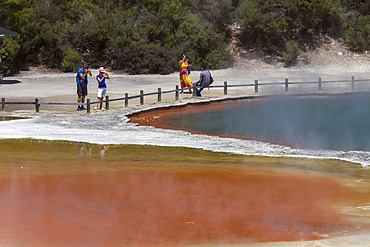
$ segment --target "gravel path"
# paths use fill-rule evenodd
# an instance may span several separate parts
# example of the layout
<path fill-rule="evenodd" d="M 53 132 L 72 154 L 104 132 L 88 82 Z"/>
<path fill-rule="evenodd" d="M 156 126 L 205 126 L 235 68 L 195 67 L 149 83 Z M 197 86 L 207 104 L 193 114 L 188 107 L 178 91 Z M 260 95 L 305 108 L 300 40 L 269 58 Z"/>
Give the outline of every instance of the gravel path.
<path fill-rule="evenodd" d="M 21 101 L 34 102 L 36 97 L 43 102 L 60 102 L 75 103 L 77 98 L 76 94 L 75 73 L 40 72 L 35 70 L 21 72 L 18 76 L 6 77 L 0 88 L 0 96 L 8 101 Z M 357 79 L 369 78 L 370 74 L 363 66 L 359 68 L 338 68 L 336 67 L 332 70 L 326 68 L 321 70 L 316 68 L 296 69 L 289 69 L 281 68 L 277 70 L 273 68 L 268 68 L 261 70 L 255 70 L 238 67 L 223 70 L 211 71 L 215 81 L 214 85 L 218 86 L 222 86 L 226 80 L 229 85 L 252 84 L 257 80 L 261 83 L 268 83 L 272 82 L 283 83 L 287 77 L 291 81 L 299 82 L 306 81 L 318 81 L 319 76 L 324 80 L 350 80 L 352 75 Z M 176 85 L 179 85 L 178 73 L 174 73 L 169 75 L 130 75 L 111 73 L 111 79 L 106 81 L 108 85 L 107 94 L 112 99 L 123 98 L 127 92 L 129 96 L 139 95 L 141 89 L 146 93 L 150 93 L 157 92 L 159 87 L 163 91 L 175 90 Z M 77 106 L 51 106 L 41 105 L 41 111 L 68 112 L 75 112 Z M 228 89 L 228 96 L 247 95 L 254 95 L 254 87 L 242 88 L 237 87 Z M 96 101 L 97 84 L 94 78 L 97 74 L 97 70 L 95 70 L 88 86 L 89 96 L 91 102 Z M 205 97 L 223 97 L 223 88 L 214 88 L 209 90 L 204 90 L 202 94 Z M 281 85 L 274 87 L 260 87 L 260 93 L 282 93 L 285 88 Z M 7 112 L 15 112 L 19 110 L 34 110 L 34 106 L 20 105 L 6 105 Z M 167 102 L 175 101 L 175 93 L 162 94 L 162 101 Z M 145 104 L 149 105 L 154 103 L 158 100 L 156 95 L 145 97 Z M 119 108 L 124 106 L 124 101 L 115 101 L 110 104 L 111 108 Z M 191 76 L 193 82 L 198 81 L 199 71 L 192 71 Z M 192 95 L 186 93 L 180 95 L 180 100 L 191 100 Z M 139 99 L 129 101 L 130 106 L 140 105 Z"/>

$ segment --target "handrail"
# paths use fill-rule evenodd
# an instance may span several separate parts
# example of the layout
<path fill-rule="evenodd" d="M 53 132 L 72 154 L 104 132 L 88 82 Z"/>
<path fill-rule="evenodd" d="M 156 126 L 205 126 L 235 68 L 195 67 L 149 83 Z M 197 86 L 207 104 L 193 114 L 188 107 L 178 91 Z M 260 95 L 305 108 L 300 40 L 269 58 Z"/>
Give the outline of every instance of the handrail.
<path fill-rule="evenodd" d="M 90 105 L 100 103 L 106 103 L 106 109 L 109 109 L 109 102 L 125 100 L 125 107 L 127 107 L 129 99 L 140 99 L 140 105 L 144 105 L 144 97 L 147 96 L 158 95 L 158 102 L 160 102 L 162 94 L 175 93 L 175 100 L 179 100 L 179 94 L 181 90 L 177 84 L 175 90 L 169 90 L 163 91 L 159 87 L 157 92 L 144 93 L 142 89 L 139 95 L 129 96 L 127 92 L 124 97 L 114 99 L 110 99 L 107 95 L 105 100 L 99 101 L 90 102 L 88 98 L 86 103 L 45 102 L 40 102 L 36 97 L 34 102 L 8 102 L 2 97 L 2 111 L 5 111 L 5 104 L 31 104 L 35 105 L 36 112 L 38 112 L 41 105 L 87 105 L 87 112 L 90 113 Z M 229 85 L 225 80 L 224 85 L 212 85 L 206 88 L 224 88 L 224 95 L 227 95 L 227 89 L 237 87 L 255 87 L 255 93 L 258 93 L 260 86 L 281 85 L 285 85 L 285 92 L 288 92 L 289 88 L 289 85 L 316 84 L 318 84 L 318 91 L 322 91 L 322 84 L 331 83 L 346 83 L 350 81 L 351 91 L 354 91 L 355 86 L 355 82 L 365 82 L 370 81 L 370 79 L 363 79 L 355 80 L 353 75 L 350 80 L 336 80 L 322 81 L 319 76 L 318 81 L 296 82 L 292 82 L 287 79 L 283 82 L 272 82 L 260 83 L 256 79 L 254 83 L 246 84 L 237 84 Z M 195 90 L 200 87 L 193 84 L 193 96 L 195 96 Z"/>

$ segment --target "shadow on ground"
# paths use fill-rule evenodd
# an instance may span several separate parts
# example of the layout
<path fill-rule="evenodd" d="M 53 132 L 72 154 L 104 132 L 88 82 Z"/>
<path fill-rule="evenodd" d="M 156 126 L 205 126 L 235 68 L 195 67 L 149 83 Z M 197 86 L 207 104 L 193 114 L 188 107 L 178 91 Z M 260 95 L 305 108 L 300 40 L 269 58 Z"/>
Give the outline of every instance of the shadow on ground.
<path fill-rule="evenodd" d="M 17 84 L 22 82 L 18 80 L 3 80 L 0 84 Z"/>

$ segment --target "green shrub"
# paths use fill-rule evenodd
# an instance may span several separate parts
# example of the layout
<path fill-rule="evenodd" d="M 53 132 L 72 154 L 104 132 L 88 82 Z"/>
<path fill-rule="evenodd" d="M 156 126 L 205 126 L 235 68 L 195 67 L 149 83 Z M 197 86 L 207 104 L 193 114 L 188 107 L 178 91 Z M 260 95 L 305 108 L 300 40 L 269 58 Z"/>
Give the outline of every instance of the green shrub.
<path fill-rule="evenodd" d="M 76 72 L 81 64 L 82 62 L 82 56 L 76 51 L 71 48 L 67 48 L 64 53 L 64 58 L 62 64 L 62 70 L 65 72 Z"/>
<path fill-rule="evenodd" d="M 370 48 L 370 16 L 365 16 L 367 17 L 361 17 L 357 19 L 350 25 L 346 31 L 346 42 L 350 49 L 357 51 L 362 51 Z"/>
<path fill-rule="evenodd" d="M 153 50 L 149 56 L 149 72 L 152 73 L 167 74 L 171 73 L 178 68 L 178 60 L 174 51 L 168 47 L 166 47 L 156 46 Z"/>
<path fill-rule="evenodd" d="M 16 58 L 20 49 L 19 38 L 20 37 L 4 37 L 6 38 L 1 38 L 0 43 L 0 55 L 2 59 L 2 61 L 0 64 L 0 72 L 6 75 L 8 75 L 16 72 L 17 71 L 16 66 Z"/>
<path fill-rule="evenodd" d="M 297 43 L 296 43 L 293 41 L 288 41 L 286 45 L 286 52 L 284 58 L 284 62 L 286 67 L 294 66 L 297 64 L 297 60 L 299 53 L 299 49 Z"/>
<path fill-rule="evenodd" d="M 141 42 L 132 42 L 126 45 L 122 45 L 122 48 L 112 55 L 113 60 L 112 69 L 117 70 L 123 70 L 130 74 L 140 74 L 145 73 L 158 74 L 168 74 L 172 72 L 178 68 L 177 59 L 177 55 L 174 50 L 169 47 L 163 47 L 159 45 L 150 44 L 146 44 Z"/>
<path fill-rule="evenodd" d="M 204 61 L 205 64 L 207 64 L 209 69 L 216 69 L 222 67 L 224 67 L 223 66 L 227 60 L 228 56 L 227 51 L 221 48 L 220 49 L 216 49 L 211 51 L 206 57 Z"/>
<path fill-rule="evenodd" d="M 175 38 L 174 38 L 176 46 L 181 47 L 182 49 L 191 59 L 192 64 L 200 66 L 203 63 L 209 63 L 214 68 L 219 68 L 218 65 L 222 65 L 224 61 L 218 60 L 220 59 L 224 60 L 227 56 L 225 41 L 225 39 L 223 35 L 214 30 L 212 24 L 207 21 L 202 19 L 201 16 L 191 14 L 181 23 L 175 33 Z"/>

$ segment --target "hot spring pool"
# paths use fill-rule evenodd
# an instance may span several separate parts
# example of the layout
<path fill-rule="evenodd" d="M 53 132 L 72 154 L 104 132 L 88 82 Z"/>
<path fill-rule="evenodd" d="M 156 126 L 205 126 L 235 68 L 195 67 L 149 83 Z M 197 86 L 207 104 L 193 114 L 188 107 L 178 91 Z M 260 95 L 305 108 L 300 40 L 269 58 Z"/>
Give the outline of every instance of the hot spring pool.
<path fill-rule="evenodd" d="M 296 148 L 334 150 L 353 150 L 370 151 L 370 95 L 349 95 L 347 96 L 321 97 L 300 97 L 296 96 L 284 97 L 274 97 L 262 100 L 242 100 L 231 103 L 227 103 L 222 107 L 199 111 L 194 111 L 184 114 L 176 114 L 172 117 L 168 117 L 167 124 L 174 127 L 209 134 L 235 136 L 290 146 Z"/>
<path fill-rule="evenodd" d="M 291 241 L 306 241 L 358 235 L 367 236 L 370 232 L 369 193 L 370 171 L 344 161 L 257 157 L 210 152 L 196 149 L 127 145 L 97 145 L 85 143 L 55 142 L 32 140 L 0 140 L 0 241 L 0 246 L 188 246 L 252 245 L 257 243 L 263 246 L 286 246 L 306 245 L 305 243 Z M 335 242 L 344 247 L 342 239 Z"/>

